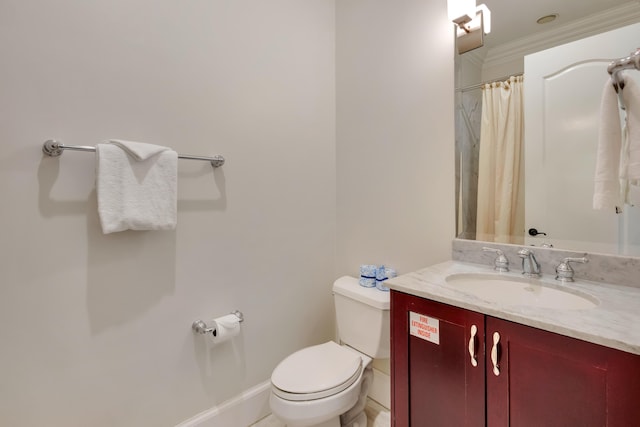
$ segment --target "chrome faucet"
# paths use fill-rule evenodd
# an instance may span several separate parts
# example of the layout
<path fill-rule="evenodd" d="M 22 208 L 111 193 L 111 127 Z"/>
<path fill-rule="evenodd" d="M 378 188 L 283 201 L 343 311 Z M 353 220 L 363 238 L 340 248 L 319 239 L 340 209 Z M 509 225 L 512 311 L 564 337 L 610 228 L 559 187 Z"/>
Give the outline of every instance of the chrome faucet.
<path fill-rule="evenodd" d="M 526 248 L 521 248 L 523 249 L 518 250 L 517 254 L 522 260 L 522 274 L 528 277 L 540 277 L 540 266 L 537 261 L 532 251 Z"/>

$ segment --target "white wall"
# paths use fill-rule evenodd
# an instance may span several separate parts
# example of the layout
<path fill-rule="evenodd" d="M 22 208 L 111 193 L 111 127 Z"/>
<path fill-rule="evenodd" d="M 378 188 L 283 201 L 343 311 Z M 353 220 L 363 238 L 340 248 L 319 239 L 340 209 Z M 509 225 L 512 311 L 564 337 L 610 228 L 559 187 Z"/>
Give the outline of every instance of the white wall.
<path fill-rule="evenodd" d="M 449 258 L 454 229 L 453 39 L 444 0 L 351 0 L 345 3 L 322 0 L 196 0 L 185 3 L 167 0 L 117 0 L 112 2 L 5 0 L 0 7 L 0 137 L 0 217 L 4 225 L 0 250 L 0 426 L 172 426 L 269 378 L 272 369 L 288 352 L 333 336 L 333 313 L 330 285 L 338 274 L 356 274 L 361 262 L 387 263 L 405 272 Z M 180 161 L 178 229 L 174 232 L 128 232 L 103 236 L 97 222 L 93 154 L 66 152 L 60 159 L 44 158 L 40 150 L 45 139 L 58 138 L 69 144 L 92 145 L 106 138 L 125 138 L 173 146 L 179 153 L 225 155 L 227 164 L 215 172 L 205 163 Z M 190 331 L 192 320 L 225 314 L 239 308 L 246 316 L 242 334 L 233 344 L 211 349 Z"/>
<path fill-rule="evenodd" d="M 451 258 L 450 242 L 454 233 L 454 98 L 453 94 L 454 66 L 453 28 L 446 15 L 446 1 L 400 0 L 351 0 L 337 2 L 337 50 L 336 67 L 337 97 L 338 239 L 337 260 L 338 272 L 345 274 L 358 274 L 359 264 L 384 264 L 396 267 L 400 274 Z"/>
<path fill-rule="evenodd" d="M 323 0 L 195 0 L 186 2 L 169 0 L 61 1 L 5 0 L 0 6 L 0 140 L 0 217 L 3 223 L 0 250 L 0 426 L 172 426 L 267 379 L 277 362 L 292 350 L 333 337 L 331 287 L 334 277 L 335 217 L 335 3 Z M 65 152 L 60 159 L 42 157 L 41 145 L 48 138 L 58 138 L 68 144 L 93 145 L 107 138 L 123 138 L 171 146 L 181 153 L 226 156 L 227 164 L 215 173 L 207 163 L 180 161 L 178 229 L 174 232 L 127 232 L 102 236 L 96 212 L 93 153 Z M 235 308 L 245 312 L 242 336 L 233 343 L 210 351 L 191 331 L 192 321 L 226 314 Z"/>

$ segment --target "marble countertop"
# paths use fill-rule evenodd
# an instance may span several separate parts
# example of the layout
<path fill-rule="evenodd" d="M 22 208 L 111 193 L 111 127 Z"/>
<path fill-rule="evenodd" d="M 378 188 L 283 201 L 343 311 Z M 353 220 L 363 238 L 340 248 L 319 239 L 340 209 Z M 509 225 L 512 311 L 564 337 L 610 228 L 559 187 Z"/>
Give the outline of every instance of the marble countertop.
<path fill-rule="evenodd" d="M 585 309 L 555 309 L 503 304 L 491 301 L 489 296 L 486 300 L 457 290 L 444 279 L 451 274 L 468 273 L 487 273 L 522 278 L 520 272 L 497 273 L 489 266 L 458 261 L 449 261 L 390 279 L 385 282 L 390 289 L 421 297 L 548 331 L 640 355 L 640 288 L 579 280 L 569 283 L 562 283 L 555 280 L 554 276 L 546 275 L 539 279 L 542 285 L 586 296 L 597 303 L 597 307 Z"/>

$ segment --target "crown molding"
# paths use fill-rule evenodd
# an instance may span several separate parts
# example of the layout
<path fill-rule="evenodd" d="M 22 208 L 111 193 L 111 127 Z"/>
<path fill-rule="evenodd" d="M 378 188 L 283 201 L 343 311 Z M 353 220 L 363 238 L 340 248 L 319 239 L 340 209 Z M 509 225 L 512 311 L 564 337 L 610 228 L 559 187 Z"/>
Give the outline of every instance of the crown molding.
<path fill-rule="evenodd" d="M 483 63 L 483 67 L 492 67 L 519 60 L 525 55 L 603 32 L 640 22 L 640 2 L 634 1 L 572 22 L 563 26 L 534 35 L 522 38 L 488 49 Z"/>

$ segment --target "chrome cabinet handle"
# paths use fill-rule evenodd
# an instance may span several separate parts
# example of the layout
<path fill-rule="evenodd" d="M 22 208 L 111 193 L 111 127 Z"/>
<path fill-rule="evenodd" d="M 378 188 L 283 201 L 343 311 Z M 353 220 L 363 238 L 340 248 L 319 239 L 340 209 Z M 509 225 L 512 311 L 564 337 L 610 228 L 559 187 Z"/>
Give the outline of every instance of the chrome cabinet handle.
<path fill-rule="evenodd" d="M 469 341 L 468 348 L 472 367 L 477 367 L 478 364 L 476 354 L 475 344 L 477 331 L 477 327 L 476 325 L 472 325 L 470 330 L 471 336 Z"/>
<path fill-rule="evenodd" d="M 499 376 L 500 375 L 500 371 L 498 361 L 498 353 L 499 349 L 498 347 L 500 339 L 500 335 L 498 332 L 494 332 L 493 337 L 493 344 L 491 352 L 491 359 L 493 366 L 493 372 L 495 376 Z"/>

